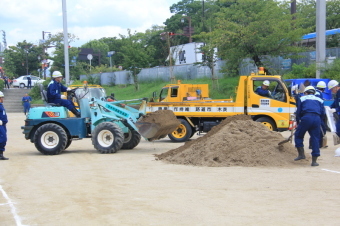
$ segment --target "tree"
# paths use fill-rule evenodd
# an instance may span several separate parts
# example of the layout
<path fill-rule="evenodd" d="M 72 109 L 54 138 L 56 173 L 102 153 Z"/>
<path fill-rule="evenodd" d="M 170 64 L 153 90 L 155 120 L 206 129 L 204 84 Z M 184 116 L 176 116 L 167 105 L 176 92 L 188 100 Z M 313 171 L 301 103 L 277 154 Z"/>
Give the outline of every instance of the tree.
<path fill-rule="evenodd" d="M 69 61 L 70 71 L 70 77 L 72 80 L 79 79 L 79 75 L 84 74 L 85 72 L 84 65 L 79 62 L 72 62 L 73 59 L 77 57 L 79 53 L 79 49 L 75 47 L 70 47 L 68 53 L 69 51 L 69 57 L 70 63 Z M 64 49 L 64 45 L 60 43 L 56 47 L 54 53 L 53 51 L 54 56 L 51 59 L 53 60 L 53 64 L 50 69 L 53 73 L 53 71 L 59 71 L 63 74 L 65 74 L 65 66 Z"/>
<path fill-rule="evenodd" d="M 123 57 L 123 67 L 129 69 L 131 72 L 134 80 L 135 88 L 136 91 L 139 90 L 138 80 L 137 76 L 143 67 L 144 68 L 149 67 L 151 60 L 151 56 L 154 54 L 155 50 L 153 46 L 145 46 L 143 42 L 141 42 L 139 33 L 132 35 L 130 30 L 128 30 L 128 36 L 125 36 L 121 35 L 122 41 L 123 39 L 124 44 L 121 49 L 121 53 L 120 53 Z"/>
<path fill-rule="evenodd" d="M 313 27 L 312 32 L 316 32 L 316 0 L 302 0 L 297 2 L 297 11 L 299 14 L 301 18 L 306 18 L 306 20 L 304 20 L 304 24 L 301 25 L 306 28 L 311 27 L 312 29 Z M 327 0 L 326 3 L 326 29 L 328 30 L 335 29 L 340 27 L 340 0 Z"/>
<path fill-rule="evenodd" d="M 29 74 L 38 75 L 38 71 L 36 71 L 42 67 L 38 59 L 38 57 L 42 51 L 42 49 L 40 46 L 36 46 L 32 43 L 30 43 L 25 40 L 23 42 L 19 42 L 16 46 L 9 46 L 4 52 L 5 61 L 4 66 L 5 73 L 11 77 L 17 77 L 23 75 Z"/>
<path fill-rule="evenodd" d="M 93 67 L 98 66 L 101 64 L 105 64 L 107 65 L 109 64 L 109 60 L 107 57 L 107 52 L 111 51 L 110 50 L 109 46 L 106 43 L 99 40 L 92 40 L 88 42 L 81 46 L 81 48 L 89 48 L 93 49 L 94 53 L 99 55 L 98 57 L 94 56 L 94 57 L 91 63 Z"/>
<path fill-rule="evenodd" d="M 279 3 L 273 0 L 241 0 L 227 8 L 223 8 L 216 15 L 216 27 L 214 31 L 209 34 L 213 42 L 219 48 L 219 56 L 227 60 L 228 69 L 230 74 L 238 75 L 238 68 L 242 59 L 247 58 L 251 58 L 257 67 L 265 66 L 261 58 L 263 55 L 282 56 L 303 51 L 302 47 L 298 47 L 293 43 L 300 41 L 303 34 L 307 33 L 311 30 L 300 28 L 299 26 L 303 20 L 299 19 L 294 20 L 295 27 L 293 28 L 288 3 Z M 267 71 L 268 75 L 271 72 Z"/>

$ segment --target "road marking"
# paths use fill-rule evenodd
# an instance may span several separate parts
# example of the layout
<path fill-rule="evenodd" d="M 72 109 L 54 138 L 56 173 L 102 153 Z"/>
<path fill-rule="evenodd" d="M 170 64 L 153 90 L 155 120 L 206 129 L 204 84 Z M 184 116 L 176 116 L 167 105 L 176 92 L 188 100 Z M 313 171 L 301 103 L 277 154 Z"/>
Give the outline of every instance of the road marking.
<path fill-rule="evenodd" d="M 1 191 L 3 196 L 7 201 L 8 202 L 0 205 L 9 205 L 11 209 L 11 211 L 16 222 L 16 225 L 18 226 L 22 226 L 21 220 L 16 211 L 16 209 L 13 203 L 10 199 L 7 194 L 3 189 L 1 185 L 0 186 L 0 191 Z"/>
<path fill-rule="evenodd" d="M 340 173 L 339 171 L 335 171 L 326 169 L 322 169 L 322 170 L 335 173 Z"/>

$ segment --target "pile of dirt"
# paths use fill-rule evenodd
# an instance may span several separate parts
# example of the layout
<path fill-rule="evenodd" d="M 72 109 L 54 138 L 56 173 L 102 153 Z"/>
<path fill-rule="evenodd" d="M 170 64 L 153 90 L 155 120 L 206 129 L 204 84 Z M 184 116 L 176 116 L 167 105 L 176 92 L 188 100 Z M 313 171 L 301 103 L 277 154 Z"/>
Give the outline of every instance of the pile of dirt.
<path fill-rule="evenodd" d="M 186 142 L 183 146 L 169 151 L 162 154 L 156 155 L 156 160 L 162 160 L 169 163 L 199 166 L 221 167 L 230 166 L 244 166 L 248 167 L 261 166 L 285 166 L 292 165 L 297 154 L 294 146 L 288 142 L 279 146 L 278 143 L 285 139 L 280 133 L 271 131 L 265 126 L 258 122 L 254 122 L 249 116 L 243 115 L 228 117 L 206 134 L 198 139 Z"/>
<path fill-rule="evenodd" d="M 155 140 L 163 138 L 174 131 L 180 124 L 181 123 L 176 117 L 172 110 L 168 110 L 157 110 L 159 111 L 151 112 L 141 117 L 136 124 L 139 130 L 139 132 L 143 137 L 148 138 L 149 141 Z"/>

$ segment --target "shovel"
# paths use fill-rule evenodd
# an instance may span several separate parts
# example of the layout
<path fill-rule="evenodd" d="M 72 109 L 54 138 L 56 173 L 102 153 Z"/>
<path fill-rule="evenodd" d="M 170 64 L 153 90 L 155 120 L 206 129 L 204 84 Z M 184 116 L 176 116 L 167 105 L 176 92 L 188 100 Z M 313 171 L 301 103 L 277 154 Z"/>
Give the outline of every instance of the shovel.
<path fill-rule="evenodd" d="M 277 144 L 280 145 L 281 145 L 288 142 L 292 142 L 293 132 L 294 134 L 295 129 L 292 129 L 291 131 L 291 135 L 285 140 L 282 141 Z"/>

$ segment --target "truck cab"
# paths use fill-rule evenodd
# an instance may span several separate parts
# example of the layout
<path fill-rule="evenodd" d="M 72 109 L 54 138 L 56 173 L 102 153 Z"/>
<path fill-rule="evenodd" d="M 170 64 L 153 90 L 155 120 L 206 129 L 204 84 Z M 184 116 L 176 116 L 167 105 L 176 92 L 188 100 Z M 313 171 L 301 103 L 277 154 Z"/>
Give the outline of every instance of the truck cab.
<path fill-rule="evenodd" d="M 239 85 L 243 79 L 246 87 L 238 91 L 238 96 L 241 92 L 245 92 L 244 100 L 245 114 L 251 115 L 254 120 L 261 122 L 265 125 L 272 130 L 285 130 L 289 127 L 290 115 L 294 113 L 296 109 L 296 105 L 294 97 L 290 93 L 284 82 L 281 80 L 281 76 L 277 76 L 257 75 L 253 74 L 249 76 L 241 76 Z M 270 96 L 262 96 L 256 92 L 257 88 L 261 87 L 264 81 L 269 81 L 269 85 L 268 89 L 270 93 Z M 242 100 L 238 100 L 236 101 L 242 102 Z"/>

